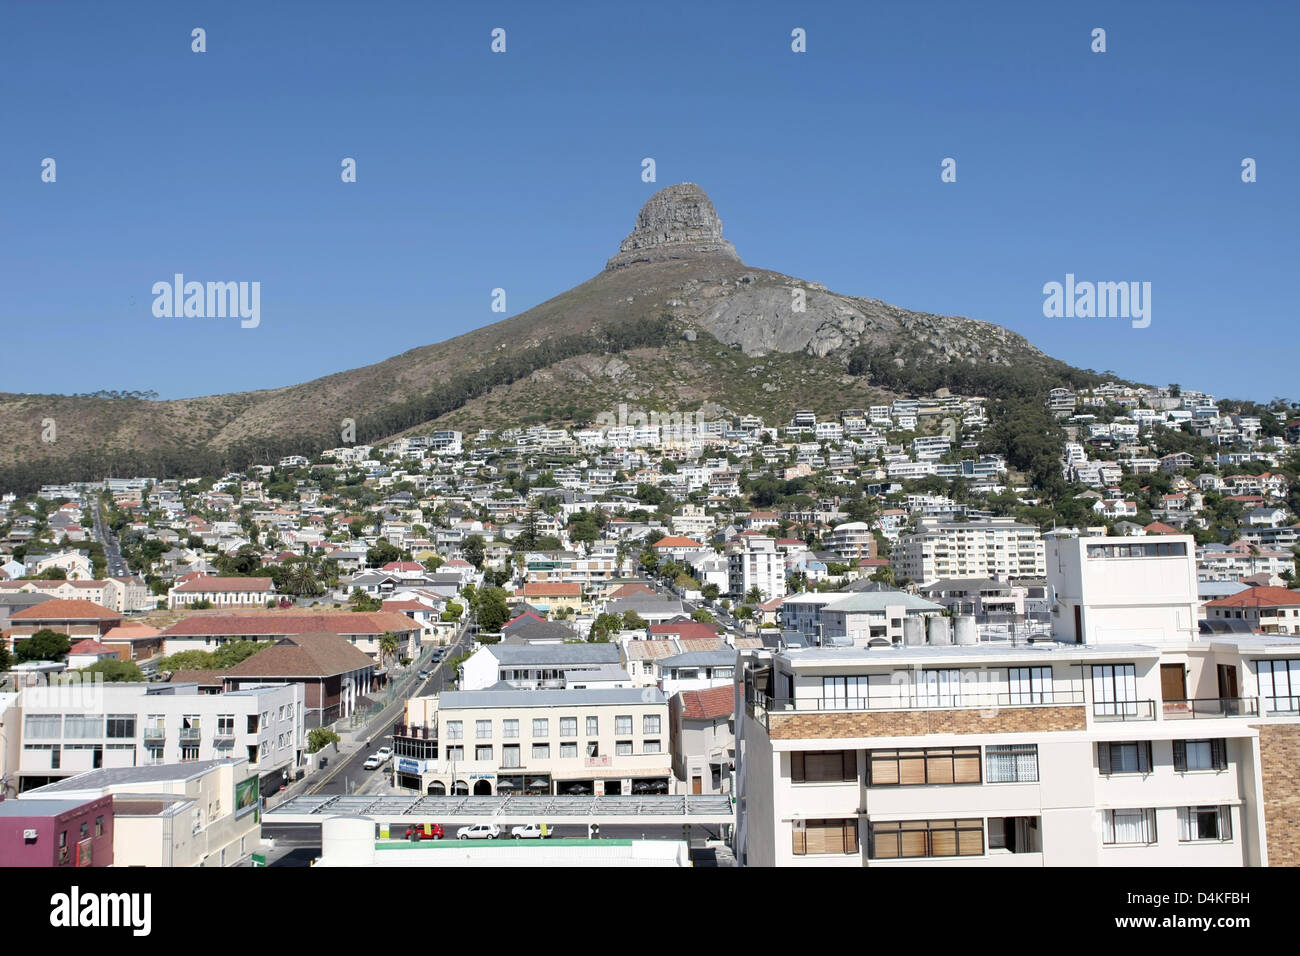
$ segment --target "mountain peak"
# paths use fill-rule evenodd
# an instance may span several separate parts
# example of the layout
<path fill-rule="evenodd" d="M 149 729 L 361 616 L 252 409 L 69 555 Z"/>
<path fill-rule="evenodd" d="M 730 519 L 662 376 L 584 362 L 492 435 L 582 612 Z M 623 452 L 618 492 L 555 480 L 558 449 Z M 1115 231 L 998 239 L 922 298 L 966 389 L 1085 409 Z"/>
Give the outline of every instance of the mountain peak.
<path fill-rule="evenodd" d="M 722 225 L 713 204 L 705 192 L 695 183 L 682 183 L 659 190 L 645 203 L 637 217 L 635 228 L 621 244 L 619 252 L 607 261 L 606 271 L 644 262 L 653 262 L 710 256 L 741 261 L 731 243 L 722 238 Z"/>

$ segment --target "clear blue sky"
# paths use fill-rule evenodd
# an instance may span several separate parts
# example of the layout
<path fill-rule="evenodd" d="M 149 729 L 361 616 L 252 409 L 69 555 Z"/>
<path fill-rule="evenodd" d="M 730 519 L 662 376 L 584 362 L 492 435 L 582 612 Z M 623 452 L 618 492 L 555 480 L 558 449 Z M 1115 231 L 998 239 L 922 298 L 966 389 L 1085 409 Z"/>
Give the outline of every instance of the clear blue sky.
<path fill-rule="evenodd" d="M 682 180 L 700 183 L 715 201 L 728 235 L 745 261 L 921 311 L 966 315 L 1006 325 L 1059 359 L 1157 384 L 1175 382 L 1238 398 L 1297 397 L 1298 125 L 1300 6 L 1294 3 L 747 3 L 743 4 L 111 3 L 6 3 L 0 16 L 0 391 L 41 392 L 153 389 L 168 398 L 287 385 L 372 362 L 491 323 L 490 290 L 505 287 L 512 316 L 598 273 L 653 190 Z M 190 279 L 260 281 L 262 323 L 153 317 L 151 286 L 178 271 Z M 1042 286 L 1069 273 L 1083 280 L 1152 282 L 1152 325 L 1141 330 L 1122 319 L 1044 319 Z M 342 157 L 358 160 L 358 183 L 340 182 Z M 1242 157 L 1258 160 L 1258 183 L 1241 183 Z M 958 182 L 939 182 L 942 158 L 957 159 Z M 507 29 L 507 54 L 492 55 L 489 32 Z M 792 28 L 807 29 L 808 53 L 790 52 Z M 657 159 L 658 183 L 641 182 L 640 160 Z M 207 29 L 207 53 L 191 53 L 190 30 Z M 1107 29 L 1107 53 L 1090 52 L 1092 28 Z M 57 183 L 40 182 L 42 158 L 57 160 Z"/>

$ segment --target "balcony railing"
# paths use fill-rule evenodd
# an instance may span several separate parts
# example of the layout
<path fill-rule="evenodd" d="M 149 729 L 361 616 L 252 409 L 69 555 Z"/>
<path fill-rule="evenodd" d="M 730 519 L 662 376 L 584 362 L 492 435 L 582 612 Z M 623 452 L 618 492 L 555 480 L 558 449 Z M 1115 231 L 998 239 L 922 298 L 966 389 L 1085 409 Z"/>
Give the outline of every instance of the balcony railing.
<path fill-rule="evenodd" d="M 200 728 L 181 728 L 179 732 L 179 739 L 183 742 L 197 742 L 200 738 L 201 732 Z"/>
<path fill-rule="evenodd" d="M 438 726 L 431 726 L 396 724 L 393 730 L 394 737 L 402 737 L 419 740 L 438 740 Z"/>
<path fill-rule="evenodd" d="M 1162 709 L 1164 719 L 1182 719 L 1240 717 L 1254 717 L 1259 715 L 1258 698 L 1209 698 L 1202 699 L 1166 700 Z"/>
<path fill-rule="evenodd" d="M 1093 703 L 1093 714 L 1094 720 L 1100 722 L 1123 721 L 1150 721 L 1156 719 L 1156 702 L 1152 700 L 1136 700 L 1134 701 L 1109 701 Z"/>
<path fill-rule="evenodd" d="M 1271 715 L 1293 715 L 1300 714 L 1300 696 L 1267 696 L 1263 698 L 1265 711 Z"/>
<path fill-rule="evenodd" d="M 1082 690 L 1056 689 L 1049 691 L 978 694 L 955 690 L 929 692 L 922 689 L 900 694 L 865 697 L 822 697 L 770 698 L 762 695 L 746 698 L 750 707 L 770 713 L 884 711 L 953 709 L 975 709 L 997 707 L 1076 706 L 1086 703 Z"/>
<path fill-rule="evenodd" d="M 146 727 L 143 732 L 144 742 L 149 743 L 161 742 L 165 739 L 166 733 L 165 728 L 157 727 Z"/>

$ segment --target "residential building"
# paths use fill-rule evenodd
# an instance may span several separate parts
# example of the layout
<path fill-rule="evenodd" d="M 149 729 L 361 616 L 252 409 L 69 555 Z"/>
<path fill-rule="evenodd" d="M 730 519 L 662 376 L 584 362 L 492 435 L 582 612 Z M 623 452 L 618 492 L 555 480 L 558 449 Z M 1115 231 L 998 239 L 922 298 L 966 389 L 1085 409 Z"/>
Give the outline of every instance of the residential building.
<path fill-rule="evenodd" d="M 541 793 L 613 795 L 640 793 L 669 793 L 672 774 L 667 698 L 656 688 L 621 688 L 617 689 L 452 691 L 408 700 L 405 721 L 394 732 L 396 785 L 428 794 L 469 793 L 477 795 Z"/>
<path fill-rule="evenodd" d="M 891 563 L 900 579 L 909 579 L 922 586 L 947 578 L 994 577 L 1011 580 L 1028 577 L 1045 577 L 1046 559 L 1042 538 L 1037 529 L 1006 518 L 993 518 L 980 521 L 950 521 L 939 519 L 920 519 L 916 532 L 900 536 L 891 556 Z"/>
<path fill-rule="evenodd" d="M 593 674 L 612 665 L 621 665 L 622 659 L 617 645 L 609 643 L 513 644 L 500 643 L 480 646 L 459 667 L 459 687 L 466 691 L 484 690 L 504 682 L 515 688 L 531 690 L 564 688 L 566 679 L 578 679 L 584 674 Z"/>
<path fill-rule="evenodd" d="M 33 799 L 0 801 L 0 867 L 105 867 L 114 865 L 113 846 L 114 813 L 112 798 L 106 796 L 88 799 Z"/>
<path fill-rule="evenodd" d="M 724 686 L 676 693 L 669 701 L 673 765 L 678 791 L 690 794 L 732 793 L 732 770 L 735 758 L 734 707 L 735 688 L 731 681 Z"/>
<path fill-rule="evenodd" d="M 206 602 L 216 608 L 262 608 L 274 594 L 274 583 L 270 577 L 236 577 L 229 578 L 198 575 L 171 588 L 168 593 L 168 608 L 173 609 L 188 607 L 199 602 Z"/>
<path fill-rule="evenodd" d="M 744 600 L 750 590 L 756 588 L 763 602 L 786 593 L 784 555 L 775 548 L 775 538 L 756 535 L 738 535 L 729 544 L 727 549 L 728 571 L 728 593 L 736 601 Z"/>

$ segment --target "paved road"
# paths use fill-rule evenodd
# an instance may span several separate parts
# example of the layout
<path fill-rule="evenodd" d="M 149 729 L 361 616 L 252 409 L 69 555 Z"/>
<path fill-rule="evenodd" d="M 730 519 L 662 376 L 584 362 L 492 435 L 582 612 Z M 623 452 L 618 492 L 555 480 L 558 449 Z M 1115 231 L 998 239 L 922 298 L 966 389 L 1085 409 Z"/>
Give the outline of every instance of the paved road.
<path fill-rule="evenodd" d="M 308 793 L 324 795 L 360 793 L 379 786 L 392 777 L 392 764 L 370 772 L 362 767 L 366 758 L 382 746 L 393 746 L 391 730 L 394 723 L 398 722 L 404 699 L 390 704 L 370 726 L 382 729 L 361 748 L 345 756 L 340 756 L 338 765 L 331 759 L 320 782 L 309 789 Z M 431 677 L 415 686 L 409 696 L 422 696 L 441 693 L 455 680 L 456 675 L 447 664 L 450 660 L 469 648 L 470 642 L 466 628 L 462 628 L 455 641 L 444 650 L 444 658 L 432 670 Z"/>
<path fill-rule="evenodd" d="M 102 520 L 100 498 L 96 495 L 92 498 L 93 506 L 94 537 L 103 545 L 107 564 L 107 572 L 110 577 L 126 576 L 129 570 L 121 555 L 119 543 L 116 537 Z"/>

